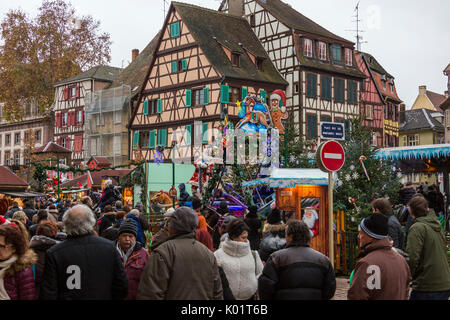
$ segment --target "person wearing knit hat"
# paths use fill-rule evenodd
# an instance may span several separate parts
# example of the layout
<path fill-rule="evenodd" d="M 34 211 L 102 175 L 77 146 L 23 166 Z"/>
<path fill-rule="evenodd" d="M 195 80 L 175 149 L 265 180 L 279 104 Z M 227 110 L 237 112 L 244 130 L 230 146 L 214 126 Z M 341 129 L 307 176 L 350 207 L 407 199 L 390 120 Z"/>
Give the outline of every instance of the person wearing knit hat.
<path fill-rule="evenodd" d="M 411 280 L 411 275 L 409 267 L 404 257 L 393 248 L 393 243 L 388 234 L 388 218 L 381 213 L 376 212 L 361 221 L 359 228 L 358 237 L 360 251 L 359 260 L 355 268 L 351 286 L 347 294 L 348 300 L 407 300 L 409 296 L 409 292 Z"/>
<path fill-rule="evenodd" d="M 180 207 L 175 210 L 170 219 L 168 225 L 170 235 L 171 234 L 180 234 L 193 233 L 197 227 L 198 223 L 198 217 L 195 211 L 188 207 Z"/>
<path fill-rule="evenodd" d="M 128 294 L 125 300 L 136 300 L 140 279 L 147 260 L 148 260 L 149 254 L 145 249 L 140 242 L 136 241 L 137 232 L 137 227 L 135 221 L 132 219 L 127 219 L 122 222 L 118 230 L 118 239 L 116 243 L 116 247 L 121 258 L 126 273 L 128 277 Z"/>
<path fill-rule="evenodd" d="M 284 248 L 286 244 L 286 240 L 285 233 L 286 225 L 282 222 L 280 210 L 274 208 L 268 215 L 265 223 L 263 229 L 263 237 L 258 252 L 262 260 L 262 261 L 266 262 L 271 254 L 274 252 Z"/>

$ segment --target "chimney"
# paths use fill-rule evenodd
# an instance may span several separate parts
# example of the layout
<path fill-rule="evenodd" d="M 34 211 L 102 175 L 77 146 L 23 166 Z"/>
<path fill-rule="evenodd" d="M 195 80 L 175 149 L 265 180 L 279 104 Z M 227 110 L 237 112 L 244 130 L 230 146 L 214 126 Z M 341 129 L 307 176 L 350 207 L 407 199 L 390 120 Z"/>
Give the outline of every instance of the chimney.
<path fill-rule="evenodd" d="M 427 89 L 426 85 L 421 85 L 423 86 L 419 86 L 419 95 L 426 95 L 426 91 Z"/>
<path fill-rule="evenodd" d="M 244 1 L 242 0 L 228 0 L 228 13 L 235 16 L 242 17 L 244 16 Z"/>
<path fill-rule="evenodd" d="M 405 104 L 400 104 L 399 121 L 399 125 L 402 125 L 400 124 L 405 123 L 405 114 L 406 108 Z"/>
<path fill-rule="evenodd" d="M 136 60 L 135 59 L 139 54 L 139 49 L 133 49 L 132 52 L 132 61 Z"/>

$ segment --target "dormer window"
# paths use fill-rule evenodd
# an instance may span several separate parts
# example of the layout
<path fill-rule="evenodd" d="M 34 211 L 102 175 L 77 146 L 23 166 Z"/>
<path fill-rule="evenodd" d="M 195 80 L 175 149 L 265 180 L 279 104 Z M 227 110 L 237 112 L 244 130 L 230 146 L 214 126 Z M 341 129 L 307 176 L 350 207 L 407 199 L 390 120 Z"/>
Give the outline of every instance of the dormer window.
<path fill-rule="evenodd" d="M 323 42 L 319 42 L 318 44 L 319 50 L 319 59 L 322 60 L 327 60 L 327 44 Z"/>
<path fill-rule="evenodd" d="M 341 46 L 339 45 L 334 45 L 332 46 L 333 58 L 333 62 L 336 63 L 341 63 L 342 59 L 341 57 L 342 51 Z"/>
<path fill-rule="evenodd" d="M 232 53 L 231 58 L 232 66 L 235 67 L 239 67 L 240 65 L 240 54 L 236 53 Z"/>
<path fill-rule="evenodd" d="M 349 66 L 352 66 L 353 64 L 352 49 L 346 48 L 345 49 L 345 64 Z"/>
<path fill-rule="evenodd" d="M 264 59 L 262 58 L 256 58 L 256 64 L 257 68 L 259 71 L 263 71 L 263 65 Z"/>
<path fill-rule="evenodd" d="M 304 55 L 307 57 L 313 57 L 312 52 L 313 52 L 312 45 L 313 47 L 312 40 L 308 39 L 304 39 Z"/>

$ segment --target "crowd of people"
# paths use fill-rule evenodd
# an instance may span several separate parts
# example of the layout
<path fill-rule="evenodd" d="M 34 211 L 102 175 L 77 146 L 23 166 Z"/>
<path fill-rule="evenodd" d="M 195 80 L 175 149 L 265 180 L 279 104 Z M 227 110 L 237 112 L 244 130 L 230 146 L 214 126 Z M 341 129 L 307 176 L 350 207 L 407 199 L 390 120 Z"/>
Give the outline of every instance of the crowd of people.
<path fill-rule="evenodd" d="M 244 218 L 236 217 L 223 200 L 216 211 L 205 207 L 196 196 L 186 199 L 190 205 L 167 209 L 158 232 L 152 234 L 144 214 L 144 206 L 139 203 L 132 207 L 117 200 L 113 193 L 108 193 L 113 201 L 103 202 L 101 208 L 88 196 L 76 202 L 62 201 L 56 205 L 52 200 L 39 203 L 36 210 L 33 202 L 25 202 L 23 210 L 16 202 L 4 216 L 0 216 L 0 300 L 96 300 L 325 300 L 332 299 L 336 291 L 335 269 L 328 257 L 310 247 L 313 234 L 306 223 L 275 208 L 268 214 L 265 223 L 260 219 L 255 206 L 249 207 Z M 358 236 L 360 252 L 348 292 L 348 300 L 383 300 L 450 299 L 450 270 L 447 257 L 445 236 L 434 209 L 429 207 L 430 202 L 420 193 L 412 193 L 405 187 L 401 192 L 408 197 L 405 208 L 412 221 L 406 234 L 404 224 L 396 216 L 388 199 L 377 199 L 372 202 L 372 214 L 361 221 Z"/>

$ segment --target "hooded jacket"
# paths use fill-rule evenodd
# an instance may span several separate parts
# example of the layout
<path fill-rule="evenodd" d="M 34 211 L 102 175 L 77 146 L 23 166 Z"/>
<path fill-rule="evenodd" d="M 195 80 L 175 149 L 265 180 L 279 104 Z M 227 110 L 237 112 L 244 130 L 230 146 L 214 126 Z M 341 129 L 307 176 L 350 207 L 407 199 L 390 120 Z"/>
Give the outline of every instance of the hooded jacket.
<path fill-rule="evenodd" d="M 261 240 L 261 232 L 262 224 L 260 218 L 256 217 L 252 217 L 247 215 L 247 216 L 244 220 L 245 224 L 246 223 L 250 230 L 248 233 L 248 238 L 252 250 L 258 250 L 260 246 Z"/>
<path fill-rule="evenodd" d="M 33 272 L 32 268 L 33 264 L 37 262 L 37 255 L 30 249 L 25 252 L 25 254 L 21 257 L 13 264 L 6 270 L 4 280 L 4 287 L 7 293 L 11 300 L 36 300 L 35 283 L 33 276 Z"/>
<path fill-rule="evenodd" d="M 391 213 L 392 214 L 385 214 L 388 219 L 388 233 L 392 240 L 393 240 L 394 244 L 393 246 L 398 249 L 403 250 L 405 249 L 405 238 L 402 230 L 401 225 L 397 218 Z"/>
<path fill-rule="evenodd" d="M 315 251 L 306 244 L 298 243 L 288 243 L 286 248 L 273 253 L 268 260 L 259 279 L 259 292 L 261 300 L 330 300 L 334 295 L 336 288 L 335 272 L 328 258 L 319 252 Z"/>
<path fill-rule="evenodd" d="M 229 238 L 223 242 L 220 248 L 213 253 L 217 259 L 219 264 L 223 269 L 225 273 L 234 297 L 238 300 L 246 300 L 251 298 L 256 292 L 258 288 L 258 278 L 262 271 L 263 265 L 256 251 L 252 253 L 249 242 L 240 242 L 234 241 Z"/>
<path fill-rule="evenodd" d="M 195 232 L 185 234 L 170 235 L 169 239 L 160 245 L 152 252 L 142 273 L 138 291 L 137 299 L 142 300 L 223 300 L 222 286 L 218 268 L 214 254 L 205 246 L 201 243 L 195 240 Z"/>
<path fill-rule="evenodd" d="M 186 192 L 186 188 L 184 183 L 182 183 L 178 186 L 179 188 L 180 193 L 179 200 L 180 206 L 184 205 L 184 202 L 188 201 L 188 200 L 190 196 L 188 192 Z"/>
<path fill-rule="evenodd" d="M 271 225 L 266 223 L 264 227 L 264 234 L 263 238 L 261 242 L 260 248 L 258 251 L 260 257 L 263 262 L 267 261 L 269 257 L 272 253 L 284 248 L 286 244 L 285 233 L 285 229 L 286 225 L 284 223 Z"/>
<path fill-rule="evenodd" d="M 413 282 L 412 288 L 417 291 L 433 292 L 438 291 L 445 291 L 450 290 L 450 270 L 447 255 L 446 241 L 444 233 L 436 216 L 431 209 L 426 216 L 418 217 L 414 219 L 409 231 L 407 241 L 406 251 L 409 257 L 408 261 L 412 276 Z"/>
<path fill-rule="evenodd" d="M 361 258 L 356 265 L 351 286 L 347 294 L 348 300 L 407 300 L 409 295 L 409 289 L 411 281 L 411 275 L 406 259 L 393 248 L 389 238 L 376 240 L 362 248 L 360 255 Z"/>
<path fill-rule="evenodd" d="M 32 237 L 30 241 L 30 247 L 37 255 L 37 261 L 35 267 L 35 278 L 36 296 L 39 300 L 40 289 L 45 266 L 45 258 L 47 250 L 57 244 L 61 242 L 59 241 L 42 235 L 38 235 Z"/>

